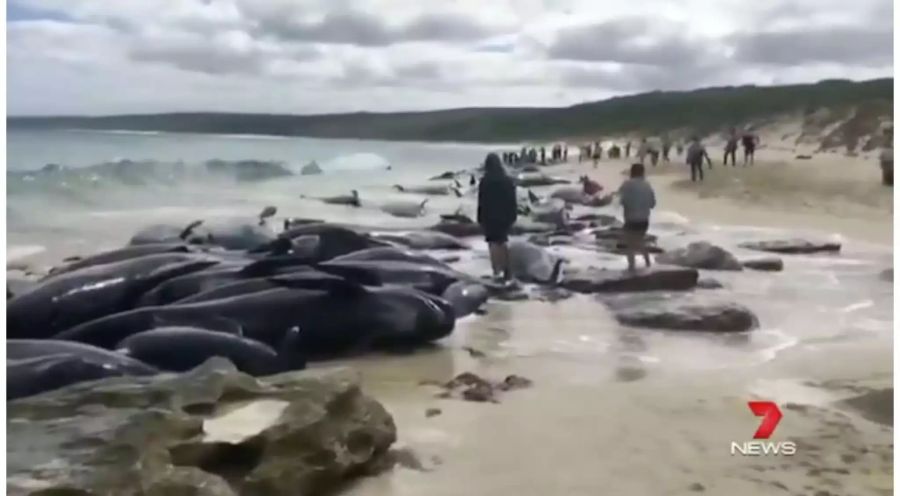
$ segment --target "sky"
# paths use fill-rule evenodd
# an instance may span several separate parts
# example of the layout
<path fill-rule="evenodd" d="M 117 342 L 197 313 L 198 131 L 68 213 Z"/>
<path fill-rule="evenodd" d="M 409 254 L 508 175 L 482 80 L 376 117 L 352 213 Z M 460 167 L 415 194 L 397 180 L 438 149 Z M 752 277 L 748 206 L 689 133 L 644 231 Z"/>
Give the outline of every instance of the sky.
<path fill-rule="evenodd" d="M 682 90 L 708 86 L 810 82 L 831 78 L 859 80 L 893 75 L 893 0 L 616 0 L 9 0 L 7 10 L 7 108 L 10 115 L 116 114 L 179 111 L 269 112 L 298 114 L 367 111 L 394 111 L 485 106 L 561 106 L 654 90 Z"/>

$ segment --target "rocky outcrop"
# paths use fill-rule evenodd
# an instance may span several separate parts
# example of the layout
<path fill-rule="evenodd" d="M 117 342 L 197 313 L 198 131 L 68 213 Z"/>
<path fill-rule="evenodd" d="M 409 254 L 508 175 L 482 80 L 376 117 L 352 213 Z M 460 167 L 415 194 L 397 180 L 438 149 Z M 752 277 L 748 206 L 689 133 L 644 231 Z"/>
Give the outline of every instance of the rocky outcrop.
<path fill-rule="evenodd" d="M 392 416 L 377 402 L 361 393 L 357 375 L 345 369 L 298 372 L 256 379 L 238 372 L 228 362 L 214 358 L 190 373 L 149 378 L 121 378 L 76 385 L 62 390 L 7 403 L 7 492 L 13 495 L 61 494 L 134 496 L 177 495 L 230 496 L 319 494 L 335 488 L 347 479 L 383 467 L 386 452 L 397 437 Z"/>
<path fill-rule="evenodd" d="M 608 270 L 592 268 L 579 270 L 566 274 L 560 284 L 563 288 L 573 291 L 583 293 L 660 291 L 679 291 L 693 289 L 697 284 L 699 275 L 696 269 L 678 267 L 659 266 L 646 269 L 640 269 L 633 272 L 625 270 Z"/>
<path fill-rule="evenodd" d="M 752 270 L 763 271 L 781 271 L 785 268 L 782 259 L 775 257 L 764 257 L 760 258 L 755 258 L 741 261 L 744 268 Z"/>
<path fill-rule="evenodd" d="M 710 243 L 701 241 L 691 243 L 686 247 L 666 252 L 656 257 L 657 263 L 667 264 L 709 270 L 738 271 L 744 270 L 741 264 L 729 251 Z"/>
<path fill-rule="evenodd" d="M 775 240 L 748 242 L 738 245 L 743 248 L 776 253 L 791 254 L 808 254 L 822 252 L 839 252 L 841 249 L 841 244 L 836 242 L 816 242 L 799 239 L 786 239 L 784 240 Z"/>
<path fill-rule="evenodd" d="M 658 299 L 653 301 L 640 301 L 639 303 L 612 308 L 615 318 L 621 323 L 629 326 L 682 331 L 698 331 L 724 333 L 748 331 L 758 327 L 758 320 L 752 311 L 741 305 L 733 303 L 682 302 L 677 300 Z"/>

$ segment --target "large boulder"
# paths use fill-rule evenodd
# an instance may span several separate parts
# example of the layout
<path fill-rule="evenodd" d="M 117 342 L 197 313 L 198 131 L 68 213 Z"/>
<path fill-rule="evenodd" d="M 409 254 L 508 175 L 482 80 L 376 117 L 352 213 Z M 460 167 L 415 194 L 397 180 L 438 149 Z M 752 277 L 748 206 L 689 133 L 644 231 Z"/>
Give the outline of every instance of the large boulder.
<path fill-rule="evenodd" d="M 744 268 L 760 271 L 773 271 L 775 272 L 784 270 L 784 264 L 781 258 L 775 257 L 760 257 L 758 258 L 748 259 L 741 262 Z"/>
<path fill-rule="evenodd" d="M 758 326 L 758 320 L 752 311 L 741 305 L 733 303 L 688 302 L 664 299 L 658 299 L 651 301 L 644 300 L 628 305 L 613 307 L 613 314 L 620 323 L 629 326 L 681 331 L 699 331 L 723 333 L 750 331 Z"/>
<path fill-rule="evenodd" d="M 7 404 L 7 495 L 58 494 L 136 496 L 190 495 L 217 496 L 322 494 L 347 479 L 383 467 L 389 446 L 397 439 L 393 418 L 381 405 L 361 392 L 357 375 L 345 369 L 298 372 L 255 379 L 241 373 L 223 359 L 214 359 L 183 375 L 165 375 L 154 378 L 117 378 L 82 384 Z"/>
<path fill-rule="evenodd" d="M 661 254 L 656 257 L 657 263 L 675 265 L 699 269 L 731 271 L 742 271 L 743 267 L 733 254 L 722 248 L 707 242 L 692 242 L 687 246 Z"/>
<path fill-rule="evenodd" d="M 785 239 L 783 240 L 775 240 L 748 242 L 739 245 L 743 248 L 776 253 L 793 254 L 806 254 L 822 252 L 839 252 L 841 249 L 841 244 L 836 242 L 816 242 L 799 239 Z"/>
<path fill-rule="evenodd" d="M 698 281 L 699 275 L 696 269 L 690 268 L 662 266 L 657 266 L 652 268 L 633 271 L 621 270 L 609 270 L 592 268 L 577 270 L 564 276 L 560 285 L 568 290 L 583 293 L 622 292 L 659 291 L 681 291 L 695 288 Z"/>

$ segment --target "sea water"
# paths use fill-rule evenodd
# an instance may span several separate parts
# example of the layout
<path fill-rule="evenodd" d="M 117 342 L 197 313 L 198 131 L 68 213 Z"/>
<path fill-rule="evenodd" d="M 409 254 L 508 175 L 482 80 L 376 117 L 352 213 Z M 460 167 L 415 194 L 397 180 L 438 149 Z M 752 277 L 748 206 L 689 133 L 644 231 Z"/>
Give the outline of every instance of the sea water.
<path fill-rule="evenodd" d="M 11 130 L 7 136 L 7 246 L 9 260 L 40 255 L 46 262 L 120 246 L 139 228 L 154 223 L 185 224 L 195 219 L 252 218 L 267 204 L 279 208 L 278 217 L 308 217 L 350 222 L 386 224 L 405 222 L 380 212 L 378 205 L 401 198 L 412 199 L 395 191 L 393 184 L 421 184 L 443 171 L 474 169 L 494 146 L 444 143 L 392 142 L 241 135 L 212 135 L 146 132 L 63 130 L 43 131 Z M 277 164 L 295 175 L 249 178 L 227 173 L 213 173 L 204 164 L 211 160 L 236 161 L 251 160 Z M 358 189 L 365 207 L 361 209 L 325 205 L 316 198 L 347 193 Z M 418 222 L 437 220 L 439 211 L 453 211 L 461 206 L 450 196 L 429 199 L 429 217 Z M 324 172 L 319 175 L 300 175 L 301 168 L 314 160 Z"/>

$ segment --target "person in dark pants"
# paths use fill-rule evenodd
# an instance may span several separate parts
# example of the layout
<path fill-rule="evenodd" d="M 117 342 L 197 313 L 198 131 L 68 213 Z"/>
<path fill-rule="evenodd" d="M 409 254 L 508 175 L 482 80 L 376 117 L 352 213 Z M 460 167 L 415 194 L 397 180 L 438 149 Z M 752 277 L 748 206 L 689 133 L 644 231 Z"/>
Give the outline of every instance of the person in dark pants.
<path fill-rule="evenodd" d="M 687 162 L 691 169 L 691 178 L 692 182 L 698 181 L 703 181 L 703 161 L 706 160 L 710 168 L 713 166 L 705 147 L 701 143 L 699 137 L 692 137 L 692 142 L 687 151 Z"/>
<path fill-rule="evenodd" d="M 507 244 L 509 231 L 517 219 L 517 208 L 516 187 L 512 179 L 508 176 L 496 154 L 492 153 L 485 158 L 485 173 L 479 185 L 477 212 L 477 220 L 482 228 L 489 247 L 490 260 L 494 277 L 509 281 L 510 275 L 508 249 Z"/>
<path fill-rule="evenodd" d="M 732 166 L 736 166 L 736 152 L 738 145 L 738 138 L 737 131 L 733 128 L 732 128 L 725 145 L 724 166 L 728 164 L 729 156 L 732 162 Z"/>
<path fill-rule="evenodd" d="M 651 210 L 656 206 L 655 192 L 645 178 L 645 169 L 643 164 L 636 163 L 631 166 L 629 179 L 622 183 L 618 191 L 619 201 L 623 208 L 623 214 L 624 222 L 622 240 L 625 247 L 629 271 L 636 271 L 635 256 L 639 251 L 643 256 L 646 266 L 650 267 L 651 263 L 650 256 L 645 244 L 645 239 L 648 229 Z"/>
<path fill-rule="evenodd" d="M 741 139 L 744 150 L 744 165 L 745 167 L 748 163 L 752 165 L 754 163 L 754 159 L 755 149 L 758 143 L 758 137 L 750 131 L 744 133 Z"/>

